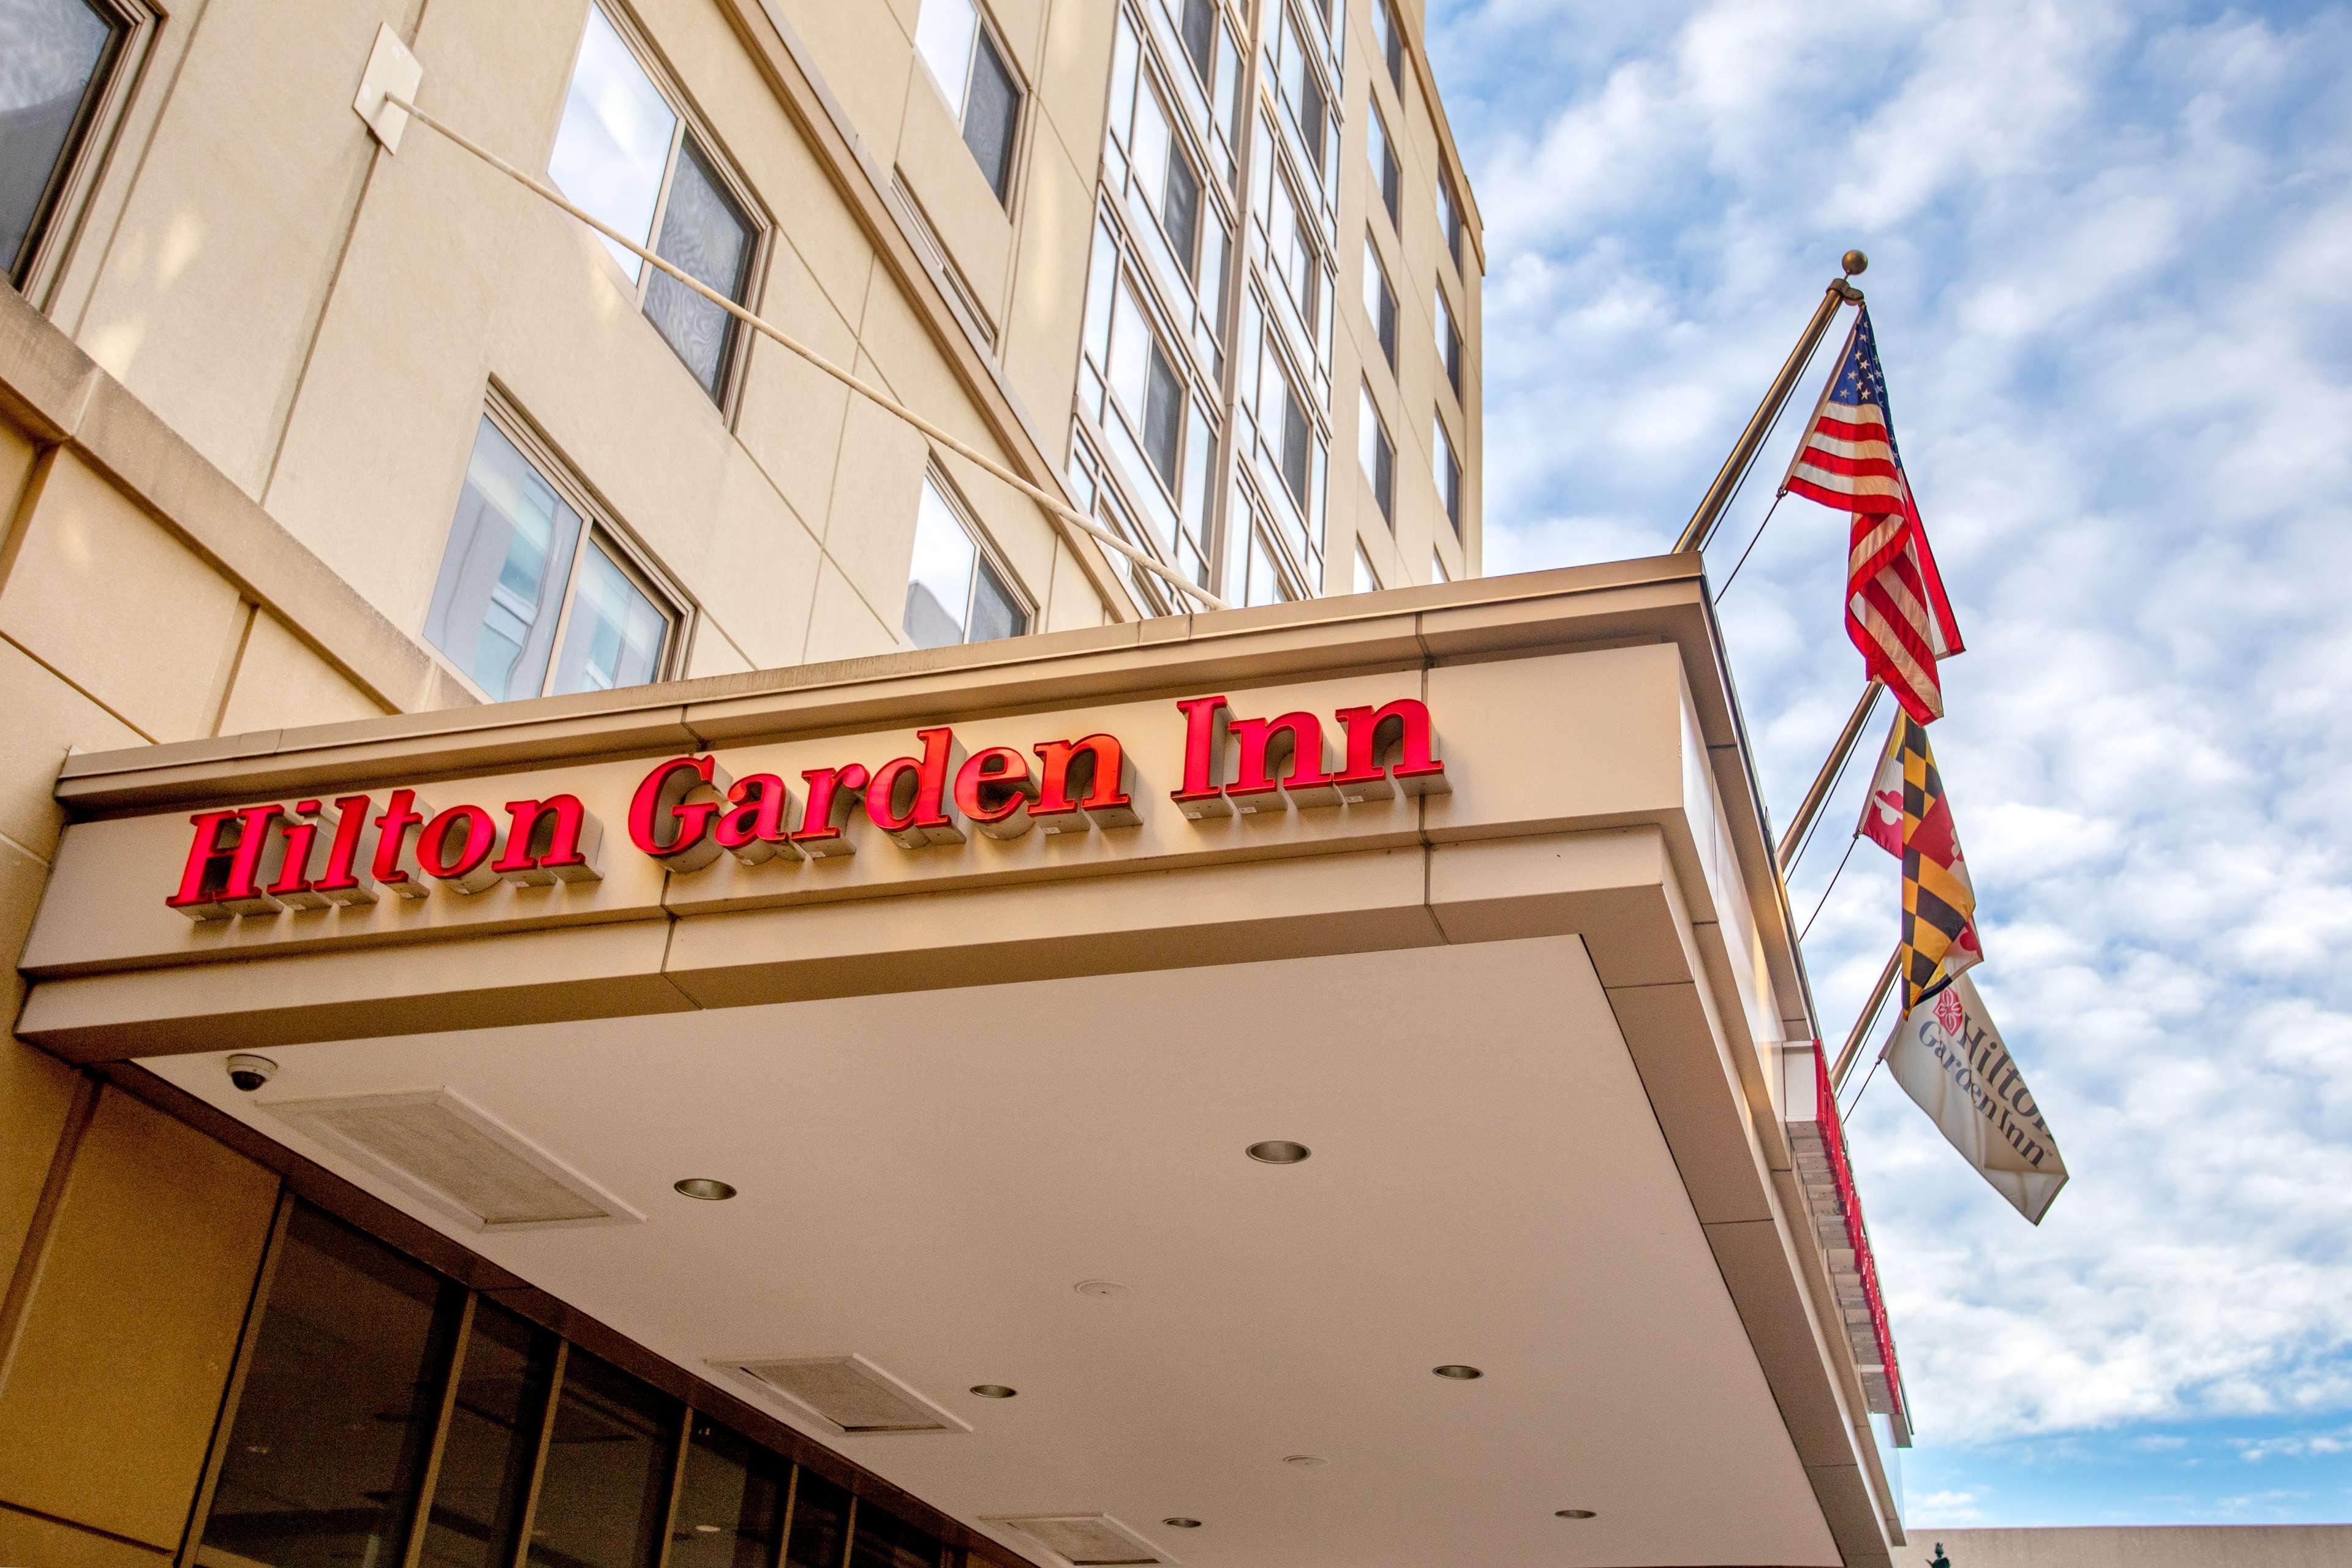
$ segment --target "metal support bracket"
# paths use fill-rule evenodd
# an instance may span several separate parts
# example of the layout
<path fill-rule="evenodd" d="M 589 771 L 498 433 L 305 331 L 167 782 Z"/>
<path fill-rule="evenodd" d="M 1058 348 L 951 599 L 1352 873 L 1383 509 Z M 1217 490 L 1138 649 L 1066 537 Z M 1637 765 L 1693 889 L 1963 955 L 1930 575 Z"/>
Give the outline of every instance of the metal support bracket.
<path fill-rule="evenodd" d="M 377 142 L 389 153 L 395 154 L 412 115 L 400 104 L 413 101 L 422 78 L 422 64 L 389 25 L 381 25 L 353 101 L 353 108 Z"/>

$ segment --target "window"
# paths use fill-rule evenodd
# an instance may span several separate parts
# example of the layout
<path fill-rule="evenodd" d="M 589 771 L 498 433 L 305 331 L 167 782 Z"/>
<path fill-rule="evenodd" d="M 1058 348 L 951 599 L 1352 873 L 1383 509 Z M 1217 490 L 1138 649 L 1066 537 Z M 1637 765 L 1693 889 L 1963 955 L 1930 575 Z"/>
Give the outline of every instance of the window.
<path fill-rule="evenodd" d="M 1277 169 L 1270 185 L 1269 241 L 1274 266 L 1311 341 L 1318 318 L 1318 287 L 1321 272 L 1318 252 L 1308 219 L 1286 176 Z"/>
<path fill-rule="evenodd" d="M 1290 387 L 1286 380 L 1283 390 L 1280 464 L 1283 483 L 1296 503 L 1303 510 L 1308 506 L 1307 487 L 1312 431 L 1305 407 L 1294 388 Z"/>
<path fill-rule="evenodd" d="M 1249 525 L 1246 553 L 1240 565 L 1237 599 L 1242 605 L 1251 607 L 1293 601 L 1297 596 L 1281 569 L 1279 550 L 1261 525 Z"/>
<path fill-rule="evenodd" d="M 1183 384 L 1172 360 L 1150 325 L 1131 283 L 1122 282 L 1113 314 L 1109 384 L 1136 428 L 1148 464 L 1172 495 L 1179 489 L 1185 402 Z"/>
<path fill-rule="evenodd" d="M 1354 591 L 1358 593 L 1379 592 L 1381 586 L 1377 574 L 1367 553 L 1360 542 L 1354 552 Z"/>
<path fill-rule="evenodd" d="M 1182 0 L 1180 30 L 1183 48 L 1203 87 L 1213 90 L 1217 17 L 1217 0 Z"/>
<path fill-rule="evenodd" d="M 1393 226 L 1400 221 L 1401 199 L 1401 170 L 1398 159 L 1389 138 L 1383 117 L 1375 100 L 1369 104 L 1370 111 L 1367 117 L 1367 145 L 1368 160 L 1378 186 L 1381 202 Z"/>
<path fill-rule="evenodd" d="M 1453 178 L 1442 163 L 1435 185 L 1438 225 L 1447 252 L 1458 269 L 1462 264 L 1463 224 L 1459 203 Z"/>
<path fill-rule="evenodd" d="M 919 647 L 934 647 L 1013 637 L 1026 632 L 1029 617 L 943 492 L 937 479 L 927 474 L 919 502 L 915 543 L 902 625 L 907 637 Z"/>
<path fill-rule="evenodd" d="M 130 28 L 121 16 L 89 0 L 8 0 L 0 5 L 0 263 L 12 287 L 25 289 L 62 200 Z"/>
<path fill-rule="evenodd" d="M 460 1296 L 430 1271 L 311 1209 L 301 1208 L 288 1221 L 260 1330 L 249 1347 L 244 1384 L 202 1541 L 207 1559 L 291 1568 L 335 1561 L 398 1563 L 413 1518 L 410 1510 L 437 1419 Z"/>
<path fill-rule="evenodd" d="M 1448 382 L 1458 397 L 1463 392 L 1463 341 L 1454 321 L 1443 282 L 1435 286 L 1433 310 L 1434 337 Z"/>
<path fill-rule="evenodd" d="M 683 121 L 602 7 L 592 4 L 549 167 L 550 180 L 583 209 L 727 298 L 742 302 L 751 273 L 757 230 L 712 157 Z M 725 310 L 607 239 L 604 246 L 636 289 L 644 311 L 709 395 L 723 405 L 740 324 Z"/>
<path fill-rule="evenodd" d="M 1442 415 L 1433 415 L 1433 470 L 1444 510 L 1458 538 L 1461 531 L 1463 476 L 1461 466 L 1444 423 Z"/>
<path fill-rule="evenodd" d="M 613 534 L 584 521 L 580 508 L 546 478 L 499 425 L 486 415 L 480 423 L 425 627 L 426 637 L 494 701 L 632 686 L 661 679 L 683 617 Z"/>
<path fill-rule="evenodd" d="M 679 1400 L 303 1203 L 292 1205 L 274 1242 L 207 1466 L 209 1507 L 198 1521 L 194 1561 L 218 1568 L 306 1568 L 412 1561 L 446 1568 L 769 1568 L 782 1556 L 784 1568 L 939 1568 L 961 1557 L 872 1498 L 854 1501 L 845 1489 L 683 1405 Z"/>
<path fill-rule="evenodd" d="M 1381 517 L 1393 523 L 1394 448 L 1368 385 L 1360 389 L 1359 447 L 1362 468 L 1372 490 Z"/>
<path fill-rule="evenodd" d="M 1397 300 L 1369 233 L 1366 237 L 1364 259 L 1364 303 L 1368 318 L 1373 325 L 1383 358 L 1393 371 L 1396 365 L 1398 333 Z"/>
<path fill-rule="evenodd" d="M 1001 203 L 1010 206 L 1013 152 L 1023 93 L 993 34 L 971 0 L 923 0 L 916 31 L 918 49 L 960 124 L 964 141 Z"/>
<path fill-rule="evenodd" d="M 1371 26 L 1375 41 L 1386 64 L 1391 80 L 1399 93 L 1402 93 L 1404 56 L 1402 29 L 1393 8 L 1393 0 L 1371 0 Z"/>
<path fill-rule="evenodd" d="M 1310 62 L 1308 45 L 1291 11 L 1285 7 L 1279 25 L 1277 72 L 1281 96 L 1288 108 L 1306 151 L 1309 165 L 1319 180 L 1326 173 L 1325 145 L 1328 121 L 1328 102 L 1320 77 Z"/>
<path fill-rule="evenodd" d="M 1158 89 L 1145 81 L 1137 95 L 1134 144 L 1139 185 L 1160 219 L 1171 250 L 1187 280 L 1199 282 L 1202 194 L 1201 179 L 1171 123 Z"/>
<path fill-rule="evenodd" d="M 1448 583 L 1453 580 L 1437 551 L 1433 550 L 1431 557 L 1431 583 L 1435 584 Z"/>

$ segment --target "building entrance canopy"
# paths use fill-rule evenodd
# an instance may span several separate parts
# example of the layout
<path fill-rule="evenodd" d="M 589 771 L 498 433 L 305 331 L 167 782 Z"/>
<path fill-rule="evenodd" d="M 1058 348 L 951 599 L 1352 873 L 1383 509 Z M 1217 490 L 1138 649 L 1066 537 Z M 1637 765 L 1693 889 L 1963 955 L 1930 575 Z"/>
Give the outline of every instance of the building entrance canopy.
<path fill-rule="evenodd" d="M 289 1163 L 349 1184 L 535 1295 L 842 1453 L 989 1540 L 1049 1562 L 1019 1517 L 1108 1514 L 1161 1560 L 1202 1563 L 1885 1562 L 1901 1531 L 1783 1129 L 1781 1047 L 1815 1034 L 1696 562 L 1670 559 L 1104 629 L 866 662 L 71 759 L 58 795 L 75 815 L 26 953 L 25 1038 L 195 1106 Z M 224 1069 L 229 1053 L 266 1055 L 268 1080 L 247 1093 Z M 733 1186 L 731 1202 L 694 1203 L 673 1184 L 698 1176 Z M 1266 1142 L 1305 1146 L 1287 1164 L 1251 1157 Z M 861 1421 L 857 1398 L 915 1415 Z"/>

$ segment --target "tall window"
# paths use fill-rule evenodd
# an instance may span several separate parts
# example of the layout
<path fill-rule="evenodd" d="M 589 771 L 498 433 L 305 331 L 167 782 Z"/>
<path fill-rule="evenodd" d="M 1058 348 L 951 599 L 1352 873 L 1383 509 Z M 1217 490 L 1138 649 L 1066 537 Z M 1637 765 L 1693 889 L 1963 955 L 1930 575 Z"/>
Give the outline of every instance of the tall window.
<path fill-rule="evenodd" d="M 451 1568 L 940 1568 L 962 1557 L 870 1496 L 854 1501 L 847 1490 L 480 1295 L 466 1289 L 307 1205 L 295 1205 L 274 1247 L 207 1468 L 215 1477 L 193 1561 L 218 1568 L 327 1568 L 346 1563 L 392 1568 L 404 1561 Z"/>
<path fill-rule="evenodd" d="M 639 685 L 660 679 L 677 639 L 682 612 L 612 532 L 584 521 L 581 509 L 538 468 L 500 426 L 487 416 L 481 420 L 425 627 L 425 636 L 493 701 Z"/>
<path fill-rule="evenodd" d="M 0 0 L 0 264 L 12 286 L 24 288 L 61 200 L 108 78 L 120 55 L 128 27 L 115 13 L 86 0 Z"/>
<path fill-rule="evenodd" d="M 719 293 L 741 303 L 747 292 L 758 231 L 716 162 L 656 82 L 643 60 L 600 6 L 592 4 L 549 168 L 550 179 L 584 210 Z M 710 397 L 724 404 L 739 325 L 726 310 L 608 239 L 605 247 L 636 289 L 644 311 Z"/>
<path fill-rule="evenodd" d="M 1028 629 L 1028 616 L 933 477 L 926 475 L 921 495 L 908 595 L 902 622 L 906 635 L 917 647 L 928 648 L 1019 636 Z"/>
<path fill-rule="evenodd" d="M 1010 206 L 1013 154 L 1023 93 L 994 34 L 971 0 L 922 0 L 917 30 L 918 49 L 958 121 L 965 142 L 1000 202 Z"/>
<path fill-rule="evenodd" d="M 1361 464 L 1381 517 L 1393 523 L 1394 474 L 1394 447 L 1368 385 L 1360 389 L 1359 447 Z"/>
<path fill-rule="evenodd" d="M 1441 162 L 1435 187 L 1438 225 L 1448 254 L 1458 269 L 1462 264 L 1463 238 L 1463 222 L 1459 200 L 1454 179 L 1444 164 L 1441 151 Z"/>
<path fill-rule="evenodd" d="M 1277 41 L 1276 76 L 1281 94 L 1305 147 L 1308 162 L 1318 180 L 1327 177 L 1325 147 L 1328 118 L 1328 100 L 1321 79 L 1310 59 L 1307 37 L 1290 9 L 1283 8 Z"/>
<path fill-rule="evenodd" d="M 1164 100 L 1147 77 L 1137 91 L 1133 142 L 1138 184 L 1158 218 L 1179 268 L 1197 287 L 1201 284 L 1202 180 L 1184 147 L 1183 138 L 1173 130 Z M 1222 225 L 1219 244 L 1213 248 L 1222 256 Z"/>
<path fill-rule="evenodd" d="M 1400 221 L 1401 197 L 1401 170 L 1398 159 L 1388 134 L 1383 116 L 1375 99 L 1370 102 L 1367 121 L 1367 142 L 1368 159 L 1381 195 L 1381 199 L 1392 226 Z"/>
<path fill-rule="evenodd" d="M 1378 592 L 1381 586 L 1378 574 L 1363 547 L 1359 542 L 1354 552 L 1354 591 L 1358 593 Z"/>
<path fill-rule="evenodd" d="M 1462 528 L 1463 474 L 1460 463 L 1445 426 L 1442 414 L 1433 415 L 1433 471 L 1444 510 L 1458 538 Z"/>
<path fill-rule="evenodd" d="M 1213 90 L 1217 20 L 1217 0 L 1182 0 L 1180 30 L 1184 50 L 1204 88 Z"/>
<path fill-rule="evenodd" d="M 1136 433 L 1150 466 L 1171 495 L 1179 489 L 1185 402 L 1183 385 L 1171 357 L 1156 334 L 1131 283 L 1122 279 L 1112 321 L 1109 384 Z"/>
<path fill-rule="evenodd" d="M 1286 489 L 1301 510 L 1307 509 L 1310 458 L 1313 431 L 1303 402 L 1285 377 L 1283 391 L 1280 459 L 1281 477 Z"/>
<path fill-rule="evenodd" d="M 1448 301 L 1444 287 L 1441 280 L 1434 288 L 1433 319 L 1435 342 L 1447 379 L 1458 397 L 1463 392 L 1463 342 Z"/>
<path fill-rule="evenodd" d="M 1399 92 L 1402 93 L 1404 57 L 1402 29 L 1394 10 L 1393 0 L 1370 0 L 1370 17 L 1372 33 L 1392 82 Z"/>
<path fill-rule="evenodd" d="M 1270 185 L 1269 241 L 1274 266 L 1297 310 L 1310 342 L 1315 338 L 1321 266 L 1310 216 L 1293 191 L 1286 173 L 1276 167 Z"/>
<path fill-rule="evenodd" d="M 1368 320 L 1373 324 L 1383 358 L 1393 371 L 1396 365 L 1398 342 L 1398 310 L 1396 298 L 1369 232 L 1365 241 L 1363 293 Z"/>

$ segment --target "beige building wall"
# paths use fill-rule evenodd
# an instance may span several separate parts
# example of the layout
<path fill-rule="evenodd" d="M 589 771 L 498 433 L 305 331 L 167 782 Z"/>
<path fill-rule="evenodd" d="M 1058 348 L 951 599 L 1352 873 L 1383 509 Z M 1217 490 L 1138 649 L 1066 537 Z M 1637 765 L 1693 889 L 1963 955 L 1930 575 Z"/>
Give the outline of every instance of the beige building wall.
<path fill-rule="evenodd" d="M 547 169 L 589 0 L 313 0 L 296 15 L 266 0 L 121 0 L 124 40 L 16 289 L 0 289 L 0 948 L 17 954 L 47 880 L 62 819 L 50 790 L 67 752 L 270 733 L 282 727 L 467 706 L 480 694 L 422 635 L 478 422 L 496 399 L 685 601 L 684 637 L 663 674 L 691 678 L 859 657 L 908 646 L 901 627 L 921 484 L 935 465 L 1043 631 L 1094 626 L 1146 613 L 1096 542 L 772 342 L 747 346 L 729 395 L 714 404 L 645 317 L 624 274 L 580 226 L 442 139 L 413 127 L 396 156 L 372 141 L 350 103 L 378 28 L 388 26 L 424 63 L 418 103 L 534 174 Z M 922 0 L 611 0 L 688 122 L 738 181 L 761 236 L 744 302 L 780 327 L 1041 486 L 1064 492 L 1118 6 L 1110 0 L 979 0 L 1024 95 L 1009 208 L 989 187 L 914 49 Z M 207 1435 L 173 1423 L 216 1403 L 278 1191 L 260 1168 L 13 1038 L 0 1043 L 0 1430 L 33 1447 L 0 1454 L 0 1562 L 152 1563 L 177 1547 Z M 1450 279 L 1467 353 L 1464 398 L 1447 405 L 1429 317 L 1444 261 L 1433 207 L 1437 160 L 1453 156 L 1409 0 L 1403 95 L 1379 67 L 1368 0 L 1330 0 L 1346 64 L 1335 95 L 1337 209 L 1324 592 L 1349 592 L 1359 537 L 1385 587 L 1478 570 L 1479 237 L 1464 181 L 1467 246 Z M 1379 519 L 1355 460 L 1356 388 L 1365 373 L 1360 249 L 1370 195 L 1360 105 L 1383 94 L 1403 169 L 1395 400 L 1396 522 Z M 1462 537 L 1440 520 L 1427 443 L 1444 405 L 1466 469 Z M 1223 1 L 1256 95 L 1276 0 Z M 24 989 L 13 964 L 0 977 L 0 1009 L 16 1018 Z M 61 1367 L 109 1400 L 61 1398 Z"/>

